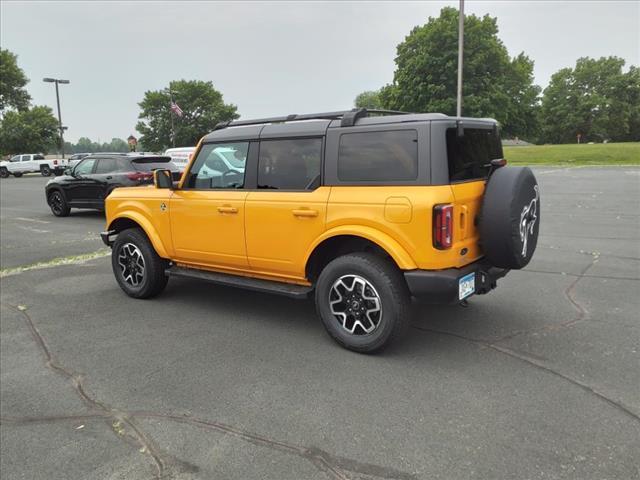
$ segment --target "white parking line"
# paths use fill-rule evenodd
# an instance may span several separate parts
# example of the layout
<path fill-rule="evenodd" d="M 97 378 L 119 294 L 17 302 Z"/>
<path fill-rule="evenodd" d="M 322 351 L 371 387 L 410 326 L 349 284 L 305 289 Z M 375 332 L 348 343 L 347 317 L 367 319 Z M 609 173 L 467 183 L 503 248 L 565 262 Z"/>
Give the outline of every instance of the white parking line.
<path fill-rule="evenodd" d="M 38 229 L 31 227 L 19 225 L 17 225 L 19 229 L 20 228 L 29 231 L 37 233 L 51 233 L 51 231 Z"/>
<path fill-rule="evenodd" d="M 37 219 L 34 219 L 22 217 L 15 217 L 16 220 L 18 220 L 26 222 L 32 222 L 46 224 L 52 223 L 49 221 L 45 221 Z"/>

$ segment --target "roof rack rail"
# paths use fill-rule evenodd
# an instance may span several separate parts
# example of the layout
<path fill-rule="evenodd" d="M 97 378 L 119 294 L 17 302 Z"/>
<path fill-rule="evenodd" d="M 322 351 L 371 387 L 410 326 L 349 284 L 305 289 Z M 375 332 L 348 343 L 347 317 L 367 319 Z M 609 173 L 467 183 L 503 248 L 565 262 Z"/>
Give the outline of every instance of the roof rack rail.
<path fill-rule="evenodd" d="M 366 117 L 370 114 L 379 115 L 393 115 L 406 114 L 411 113 L 401 111 L 359 108 L 355 108 L 351 110 L 306 114 L 293 114 L 277 117 L 272 117 L 250 120 L 240 120 L 220 122 L 215 126 L 214 131 L 234 126 L 243 126 L 256 125 L 268 123 L 279 123 L 295 121 L 314 120 L 332 120 L 341 119 L 341 126 L 353 126 L 358 118 Z"/>

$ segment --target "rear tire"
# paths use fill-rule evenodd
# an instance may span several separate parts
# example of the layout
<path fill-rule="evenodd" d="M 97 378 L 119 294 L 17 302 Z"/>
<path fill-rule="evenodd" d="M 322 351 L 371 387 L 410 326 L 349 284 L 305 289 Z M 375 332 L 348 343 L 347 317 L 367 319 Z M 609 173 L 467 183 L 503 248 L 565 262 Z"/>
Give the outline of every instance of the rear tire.
<path fill-rule="evenodd" d="M 315 293 L 316 309 L 328 333 L 337 343 L 350 350 L 362 353 L 370 353 L 382 350 L 403 334 L 408 328 L 410 321 L 410 295 L 405 281 L 399 269 L 390 261 L 368 253 L 357 253 L 339 257 L 328 264 L 322 271 L 318 279 Z"/>
<path fill-rule="evenodd" d="M 119 233 L 113 245 L 112 252 L 112 269 L 119 285 L 125 293 L 131 297 L 141 299 L 154 297 L 163 291 L 168 281 L 165 271 L 170 263 L 158 255 L 144 232 L 139 228 L 130 228 Z"/>
<path fill-rule="evenodd" d="M 41 175 L 45 177 L 47 177 L 51 176 L 52 171 L 51 171 L 50 167 L 46 165 L 42 165 L 41 168 Z"/>
<path fill-rule="evenodd" d="M 23 174 L 21 172 L 16 172 L 12 174 L 15 176 L 13 177 L 20 178 Z"/>
<path fill-rule="evenodd" d="M 49 195 L 47 199 L 51 210 L 54 215 L 58 217 L 67 217 L 70 212 L 70 208 L 63 194 L 58 190 L 53 190 Z"/>

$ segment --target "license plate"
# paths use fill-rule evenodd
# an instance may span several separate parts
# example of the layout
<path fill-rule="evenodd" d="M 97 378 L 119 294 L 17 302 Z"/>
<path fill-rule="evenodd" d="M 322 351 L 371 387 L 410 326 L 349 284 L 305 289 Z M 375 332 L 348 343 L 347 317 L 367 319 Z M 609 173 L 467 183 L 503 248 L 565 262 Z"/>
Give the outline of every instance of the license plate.
<path fill-rule="evenodd" d="M 459 300 L 463 300 L 471 295 L 475 292 L 475 271 L 459 279 Z"/>

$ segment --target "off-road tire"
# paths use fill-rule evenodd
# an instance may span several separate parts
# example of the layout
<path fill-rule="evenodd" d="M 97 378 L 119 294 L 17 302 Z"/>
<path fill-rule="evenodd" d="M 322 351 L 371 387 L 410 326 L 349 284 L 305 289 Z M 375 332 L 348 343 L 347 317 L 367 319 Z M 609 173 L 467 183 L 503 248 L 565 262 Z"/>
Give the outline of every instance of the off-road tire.
<path fill-rule="evenodd" d="M 22 175 L 22 172 L 17 172 L 13 173 L 14 177 L 18 178 L 22 177 L 23 173 Z"/>
<path fill-rule="evenodd" d="M 0 168 L 0 177 L 3 178 L 8 178 L 10 175 L 8 171 L 5 167 L 1 167 L 3 168 Z"/>
<path fill-rule="evenodd" d="M 144 299 L 153 297 L 161 293 L 167 285 L 168 279 L 164 272 L 168 266 L 168 261 L 160 257 L 155 250 L 143 230 L 139 228 L 130 228 L 119 233 L 112 247 L 112 268 L 117 281 L 119 285 L 126 294 L 133 298 Z M 130 245 L 133 245 L 142 255 L 144 266 L 144 275 L 137 286 L 126 280 L 122 267 L 119 263 L 119 257 L 122 252 L 124 256 L 123 248 L 131 249 Z"/>
<path fill-rule="evenodd" d="M 397 339 L 406 331 L 410 323 L 410 295 L 405 281 L 400 270 L 391 261 L 369 253 L 355 253 L 339 257 L 330 262 L 322 271 L 316 283 L 315 298 L 317 312 L 330 336 L 338 343 L 349 350 L 362 353 L 371 353 L 380 351 Z M 348 283 L 349 276 L 356 276 L 369 283 L 373 290 L 369 291 L 380 299 L 380 316 L 377 326 L 369 333 L 358 332 L 350 333 L 339 318 L 332 312 L 331 298 L 335 295 L 334 287 L 340 278 L 346 278 Z"/>
<path fill-rule="evenodd" d="M 45 177 L 47 177 L 51 176 L 52 172 L 52 171 L 50 167 L 46 165 L 42 165 L 40 171 L 41 175 Z"/>
<path fill-rule="evenodd" d="M 53 214 L 58 217 L 67 217 L 70 213 L 70 208 L 66 200 L 64 195 L 61 191 L 57 190 L 52 190 L 49 194 L 47 198 L 48 203 Z"/>

